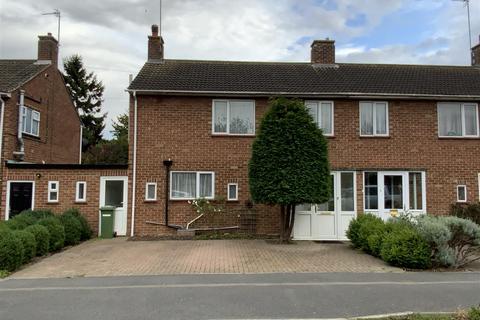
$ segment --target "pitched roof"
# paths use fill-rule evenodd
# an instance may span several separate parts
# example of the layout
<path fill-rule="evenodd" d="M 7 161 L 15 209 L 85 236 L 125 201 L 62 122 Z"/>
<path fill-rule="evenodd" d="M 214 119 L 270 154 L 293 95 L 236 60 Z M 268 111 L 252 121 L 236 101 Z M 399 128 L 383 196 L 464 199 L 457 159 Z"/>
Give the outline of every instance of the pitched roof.
<path fill-rule="evenodd" d="M 405 65 L 371 64 L 354 64 L 340 63 L 333 65 L 313 65 L 309 63 L 287 63 L 216 61 L 172 60 L 164 60 L 163 63 L 147 62 L 129 87 L 129 90 L 144 91 L 155 91 L 167 93 L 241 94 L 248 95 L 293 95 L 306 96 L 310 95 L 367 96 L 389 95 L 434 96 L 472 96 L 480 99 L 480 68 L 463 66 Z"/>
<path fill-rule="evenodd" d="M 37 60 L 0 60 L 0 92 L 5 92 L 7 93 L 13 91 L 36 75 L 41 71 L 49 66 L 45 64 L 36 64 Z"/>

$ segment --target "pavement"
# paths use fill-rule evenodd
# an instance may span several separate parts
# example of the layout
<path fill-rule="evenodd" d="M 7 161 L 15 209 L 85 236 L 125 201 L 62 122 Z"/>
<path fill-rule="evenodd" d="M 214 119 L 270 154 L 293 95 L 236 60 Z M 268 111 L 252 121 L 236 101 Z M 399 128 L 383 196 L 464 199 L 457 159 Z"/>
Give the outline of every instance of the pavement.
<path fill-rule="evenodd" d="M 25 319 L 47 320 L 63 319 L 143 320 L 156 319 L 312 319 L 350 317 L 410 311 L 417 312 L 446 312 L 477 305 L 480 301 L 480 273 L 436 273 L 423 272 L 419 273 L 289 273 L 283 274 L 175 275 L 131 277 L 103 277 L 58 279 L 9 279 L 0 281 L 0 320 Z"/>
<path fill-rule="evenodd" d="M 336 272 L 403 272 L 403 270 L 389 266 L 381 260 L 352 249 L 345 243 L 320 243 L 304 241 L 289 245 L 284 245 L 264 240 L 196 240 L 168 241 L 128 241 L 124 238 L 103 240 L 95 239 L 71 248 L 26 266 L 11 276 L 13 278 L 43 278 L 121 276 L 179 274 L 238 274 Z"/>

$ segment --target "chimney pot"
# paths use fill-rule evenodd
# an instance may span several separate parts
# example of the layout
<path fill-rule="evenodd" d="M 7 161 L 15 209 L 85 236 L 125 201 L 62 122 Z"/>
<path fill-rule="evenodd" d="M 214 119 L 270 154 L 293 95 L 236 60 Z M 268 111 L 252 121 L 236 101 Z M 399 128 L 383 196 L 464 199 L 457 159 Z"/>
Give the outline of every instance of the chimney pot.
<path fill-rule="evenodd" d="M 154 25 L 153 24 L 151 28 L 152 32 L 152 36 L 158 36 L 159 34 L 159 26 L 155 24 Z"/>
<path fill-rule="evenodd" d="M 479 37 L 479 43 L 473 47 L 471 49 L 471 65 L 476 67 L 480 67 L 480 35 Z"/>
<path fill-rule="evenodd" d="M 311 64 L 335 64 L 335 41 L 328 38 L 324 40 L 314 40 L 311 46 Z"/>
<path fill-rule="evenodd" d="M 52 65 L 58 67 L 58 41 L 53 37 L 51 33 L 49 33 L 45 36 L 38 36 L 39 40 L 38 41 L 38 61 L 50 61 Z"/>
<path fill-rule="evenodd" d="M 159 34 L 159 29 L 158 25 L 152 25 L 151 29 L 152 31 L 152 35 L 148 37 L 148 61 L 163 61 L 164 55 L 164 43 L 163 39 Z"/>

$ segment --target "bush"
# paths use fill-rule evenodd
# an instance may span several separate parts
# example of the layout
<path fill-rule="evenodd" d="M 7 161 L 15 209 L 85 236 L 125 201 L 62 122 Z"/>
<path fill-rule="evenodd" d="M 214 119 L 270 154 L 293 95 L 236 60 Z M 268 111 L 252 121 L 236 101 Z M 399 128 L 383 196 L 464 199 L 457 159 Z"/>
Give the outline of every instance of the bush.
<path fill-rule="evenodd" d="M 25 231 L 30 233 L 34 236 L 36 243 L 36 254 L 37 256 L 41 256 L 46 255 L 49 251 L 49 241 L 50 235 L 48 230 L 45 226 L 37 224 L 33 225 L 26 228 Z"/>
<path fill-rule="evenodd" d="M 36 240 L 33 234 L 24 230 L 17 230 L 12 233 L 21 240 L 24 250 L 23 260 L 22 263 L 26 263 L 30 261 L 32 258 L 36 256 Z"/>
<path fill-rule="evenodd" d="M 468 315 L 468 319 L 471 320 L 480 320 L 480 307 L 473 307 L 469 310 Z"/>
<path fill-rule="evenodd" d="M 74 245 L 79 243 L 81 238 L 82 230 L 82 226 L 79 220 L 75 216 L 68 212 L 66 212 L 59 217 L 59 219 L 62 224 L 64 228 L 65 234 L 65 245 Z"/>
<path fill-rule="evenodd" d="M 52 252 L 57 251 L 63 248 L 65 240 L 65 231 L 63 226 L 57 217 L 49 217 L 41 219 L 38 223 L 46 227 L 50 235 L 49 240 L 49 251 Z"/>
<path fill-rule="evenodd" d="M 420 234 L 427 242 L 431 249 L 433 266 L 455 267 L 456 268 L 464 266 L 478 258 L 480 251 L 480 227 L 470 220 L 449 216 L 422 216 L 417 219 L 416 228 Z"/>
<path fill-rule="evenodd" d="M 450 215 L 456 216 L 462 218 L 471 220 L 476 223 L 480 225 L 480 203 L 476 202 L 478 203 L 457 203 L 453 204 L 450 208 Z"/>
<path fill-rule="evenodd" d="M 30 215 L 28 211 L 25 211 L 15 216 L 6 222 L 8 227 L 13 230 L 22 230 L 31 225 L 35 224 L 38 221 L 31 215 Z"/>
<path fill-rule="evenodd" d="M 356 218 L 351 221 L 349 227 L 347 231 L 347 236 L 350 240 L 353 246 L 357 248 L 369 248 L 368 243 L 368 238 L 371 234 L 367 227 L 364 227 L 364 225 L 374 225 L 377 227 L 384 222 L 379 218 L 371 214 L 362 214 Z M 365 231 L 368 234 L 364 234 Z"/>
<path fill-rule="evenodd" d="M 428 244 L 414 228 L 406 224 L 400 224 L 386 234 L 381 249 L 381 256 L 384 261 L 394 266 L 416 269 L 425 269 L 430 267 L 431 263 L 431 250 Z"/>
<path fill-rule="evenodd" d="M 24 259 L 24 250 L 22 242 L 13 232 L 9 230 L 4 229 L 0 231 L 0 270 L 14 271 L 21 265 Z"/>
<path fill-rule="evenodd" d="M 63 214 L 70 214 L 76 217 L 79 222 L 80 222 L 82 229 L 81 228 L 81 233 L 80 240 L 83 241 L 87 240 L 91 238 L 93 233 L 91 228 L 89 224 L 85 218 L 77 209 L 73 208 L 68 210 Z"/>

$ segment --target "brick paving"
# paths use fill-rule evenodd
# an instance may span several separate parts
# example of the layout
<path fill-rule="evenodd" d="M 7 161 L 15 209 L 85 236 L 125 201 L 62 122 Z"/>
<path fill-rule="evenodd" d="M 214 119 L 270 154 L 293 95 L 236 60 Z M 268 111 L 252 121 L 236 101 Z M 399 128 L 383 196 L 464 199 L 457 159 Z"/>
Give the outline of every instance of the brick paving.
<path fill-rule="evenodd" d="M 354 250 L 344 243 L 331 243 L 297 242 L 291 245 L 282 245 L 262 240 L 192 240 L 176 241 L 172 240 L 156 241 L 128 241 L 124 238 L 104 240 L 92 240 L 41 260 L 26 267 L 12 275 L 12 278 L 28 278 L 98 276 L 116 276 L 139 275 L 223 273 L 270 273 L 293 272 L 401 272 L 403 270 L 386 265 L 383 261 Z"/>

